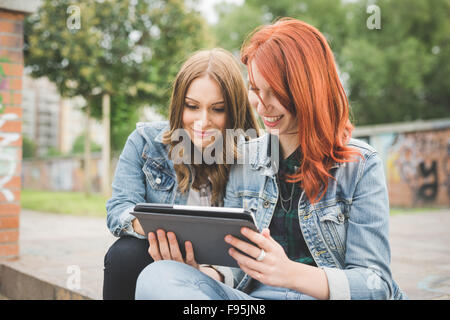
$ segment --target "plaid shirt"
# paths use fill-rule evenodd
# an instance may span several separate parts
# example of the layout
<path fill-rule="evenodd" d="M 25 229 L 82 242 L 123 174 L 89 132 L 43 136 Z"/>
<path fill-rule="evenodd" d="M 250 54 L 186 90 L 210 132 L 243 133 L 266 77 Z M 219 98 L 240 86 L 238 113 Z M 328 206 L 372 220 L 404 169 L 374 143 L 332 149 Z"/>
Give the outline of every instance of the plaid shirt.
<path fill-rule="evenodd" d="M 291 154 L 287 159 L 280 159 L 280 169 L 277 179 L 279 182 L 279 195 L 277 204 L 269 227 L 271 235 L 284 249 L 290 260 L 314 266 L 317 266 L 305 242 L 300 228 L 298 214 L 298 205 L 302 190 L 299 185 L 285 182 L 283 178 L 285 174 L 293 174 L 300 165 L 299 157 L 299 150 Z M 283 204 L 287 212 L 283 208 L 281 204 L 281 195 L 284 200 Z M 290 205 L 288 200 L 292 193 L 292 201 Z"/>
<path fill-rule="evenodd" d="M 208 179 L 208 183 L 200 186 L 199 190 L 195 189 L 192 186 L 189 191 L 187 203 L 188 205 L 203 206 L 211 206 L 212 191 L 212 187 L 210 182 Z"/>

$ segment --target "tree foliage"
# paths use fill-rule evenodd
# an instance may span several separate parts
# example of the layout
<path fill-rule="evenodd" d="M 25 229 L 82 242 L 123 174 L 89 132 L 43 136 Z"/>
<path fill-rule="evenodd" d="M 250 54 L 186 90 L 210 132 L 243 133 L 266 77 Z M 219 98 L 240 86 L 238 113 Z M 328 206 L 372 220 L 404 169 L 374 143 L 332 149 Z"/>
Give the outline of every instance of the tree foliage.
<path fill-rule="evenodd" d="M 106 93 L 111 95 L 112 139 L 113 150 L 122 147 L 123 135 L 127 136 L 134 127 L 138 108 L 143 105 L 150 105 L 163 115 L 167 115 L 170 85 L 180 65 L 188 54 L 207 45 L 206 40 L 206 23 L 199 13 L 186 6 L 183 0 L 102 0 L 62 1 L 44 0 L 38 12 L 27 18 L 25 25 L 25 63 L 31 70 L 31 75 L 35 77 L 46 76 L 56 84 L 61 94 L 66 97 L 83 96 L 90 106 L 94 116 L 101 117 L 101 94 Z M 72 21 L 77 18 L 77 12 L 69 11 L 72 4 L 78 9 L 80 24 L 78 29 Z"/>
<path fill-rule="evenodd" d="M 246 0 L 242 6 L 227 7 L 223 4 L 219 6 L 219 21 L 214 29 L 218 43 L 230 50 L 238 51 L 244 39 L 253 28 L 263 23 L 269 23 L 280 17 L 288 16 L 308 22 L 319 29 L 326 37 L 334 53 L 343 83 L 349 98 L 355 123 L 359 125 L 446 117 L 450 117 L 450 32 L 450 0 L 387 0 L 369 1 L 363 0 L 347 1 L 325 0 L 321 1 L 313 0 L 292 1 L 288 0 Z M 366 22 L 372 13 L 368 13 L 368 6 L 374 3 L 380 8 L 381 29 L 369 29 Z"/>

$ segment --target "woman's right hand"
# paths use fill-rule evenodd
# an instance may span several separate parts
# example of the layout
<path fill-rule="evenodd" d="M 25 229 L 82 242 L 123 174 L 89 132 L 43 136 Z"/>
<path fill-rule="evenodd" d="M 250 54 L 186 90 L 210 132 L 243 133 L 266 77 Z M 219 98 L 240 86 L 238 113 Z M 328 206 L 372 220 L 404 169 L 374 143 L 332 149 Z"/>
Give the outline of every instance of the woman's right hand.
<path fill-rule="evenodd" d="M 148 238 L 150 246 L 148 251 L 154 261 L 165 260 L 174 260 L 183 263 L 185 263 L 199 270 L 199 266 L 195 260 L 194 255 L 193 247 L 190 241 L 185 241 L 185 248 L 186 256 L 184 259 L 178 245 L 178 242 L 176 236 L 173 232 L 167 232 L 167 235 L 164 230 L 160 229 L 156 231 L 156 235 L 152 232 L 148 233 Z"/>

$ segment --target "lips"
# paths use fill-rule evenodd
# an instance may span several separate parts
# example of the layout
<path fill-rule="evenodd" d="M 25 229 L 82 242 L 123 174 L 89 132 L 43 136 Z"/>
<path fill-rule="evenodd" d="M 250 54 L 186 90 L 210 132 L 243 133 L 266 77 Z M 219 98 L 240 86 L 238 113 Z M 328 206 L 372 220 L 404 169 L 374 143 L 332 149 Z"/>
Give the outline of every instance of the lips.
<path fill-rule="evenodd" d="M 214 131 L 211 130 L 207 131 L 197 130 L 193 129 L 194 134 L 195 136 L 203 138 L 208 137 L 214 134 Z"/>
<path fill-rule="evenodd" d="M 266 126 L 271 127 L 275 127 L 280 121 L 283 117 L 283 115 L 279 116 L 262 116 L 263 120 Z"/>

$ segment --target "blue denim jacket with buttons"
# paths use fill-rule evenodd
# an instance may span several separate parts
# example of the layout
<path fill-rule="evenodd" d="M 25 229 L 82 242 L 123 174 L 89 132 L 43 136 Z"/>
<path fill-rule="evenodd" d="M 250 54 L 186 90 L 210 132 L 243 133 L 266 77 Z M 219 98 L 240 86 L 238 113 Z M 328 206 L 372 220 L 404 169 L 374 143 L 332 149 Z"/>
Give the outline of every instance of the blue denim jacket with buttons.
<path fill-rule="evenodd" d="M 163 134 L 170 128 L 167 121 L 147 123 L 138 123 L 136 129 L 129 136 L 118 161 L 112 185 L 112 197 L 106 202 L 107 216 L 107 225 L 113 235 L 118 236 L 130 235 L 142 239 L 147 238 L 133 231 L 131 222 L 135 217 L 129 213 L 137 203 L 157 203 L 186 204 L 188 195 L 178 192 L 176 174 L 174 170 L 173 163 L 168 156 L 168 146 L 162 142 Z"/>
<path fill-rule="evenodd" d="M 106 202 L 107 216 L 107 226 L 114 236 L 133 236 L 142 240 L 147 238 L 135 232 L 132 226 L 132 221 L 135 217 L 130 214 L 137 203 L 154 203 L 187 204 L 189 193 L 180 193 L 173 164 L 168 155 L 168 146 L 162 142 L 164 133 L 170 129 L 168 121 L 146 123 L 142 122 L 137 124 L 137 128 L 129 136 L 118 161 L 112 185 L 113 192 L 111 198 Z M 224 277 L 224 281 L 228 286 L 233 286 L 234 277 L 231 268 L 214 266 Z M 192 183 L 191 177 L 188 183 Z"/>
<path fill-rule="evenodd" d="M 336 179 L 329 179 L 328 189 L 322 199 L 314 204 L 310 203 L 304 193 L 299 201 L 298 210 L 300 228 L 306 243 L 318 267 L 326 272 L 329 287 L 330 299 L 402 299 L 407 298 L 392 278 L 390 267 L 389 222 L 389 202 L 382 161 L 374 148 L 361 141 L 351 139 L 347 146 L 355 148 L 363 155 L 353 162 L 337 163 L 331 168 L 330 174 Z M 269 227 L 278 199 L 278 189 L 275 178 L 276 170 L 276 162 L 272 161 L 270 148 L 272 136 L 267 134 L 262 137 L 241 143 L 239 149 L 243 159 L 240 164 L 232 166 L 224 201 L 225 207 L 243 207 L 254 213 L 259 230 Z M 245 291 L 250 287 L 250 277 L 238 269 L 233 269 L 235 288 Z"/>

